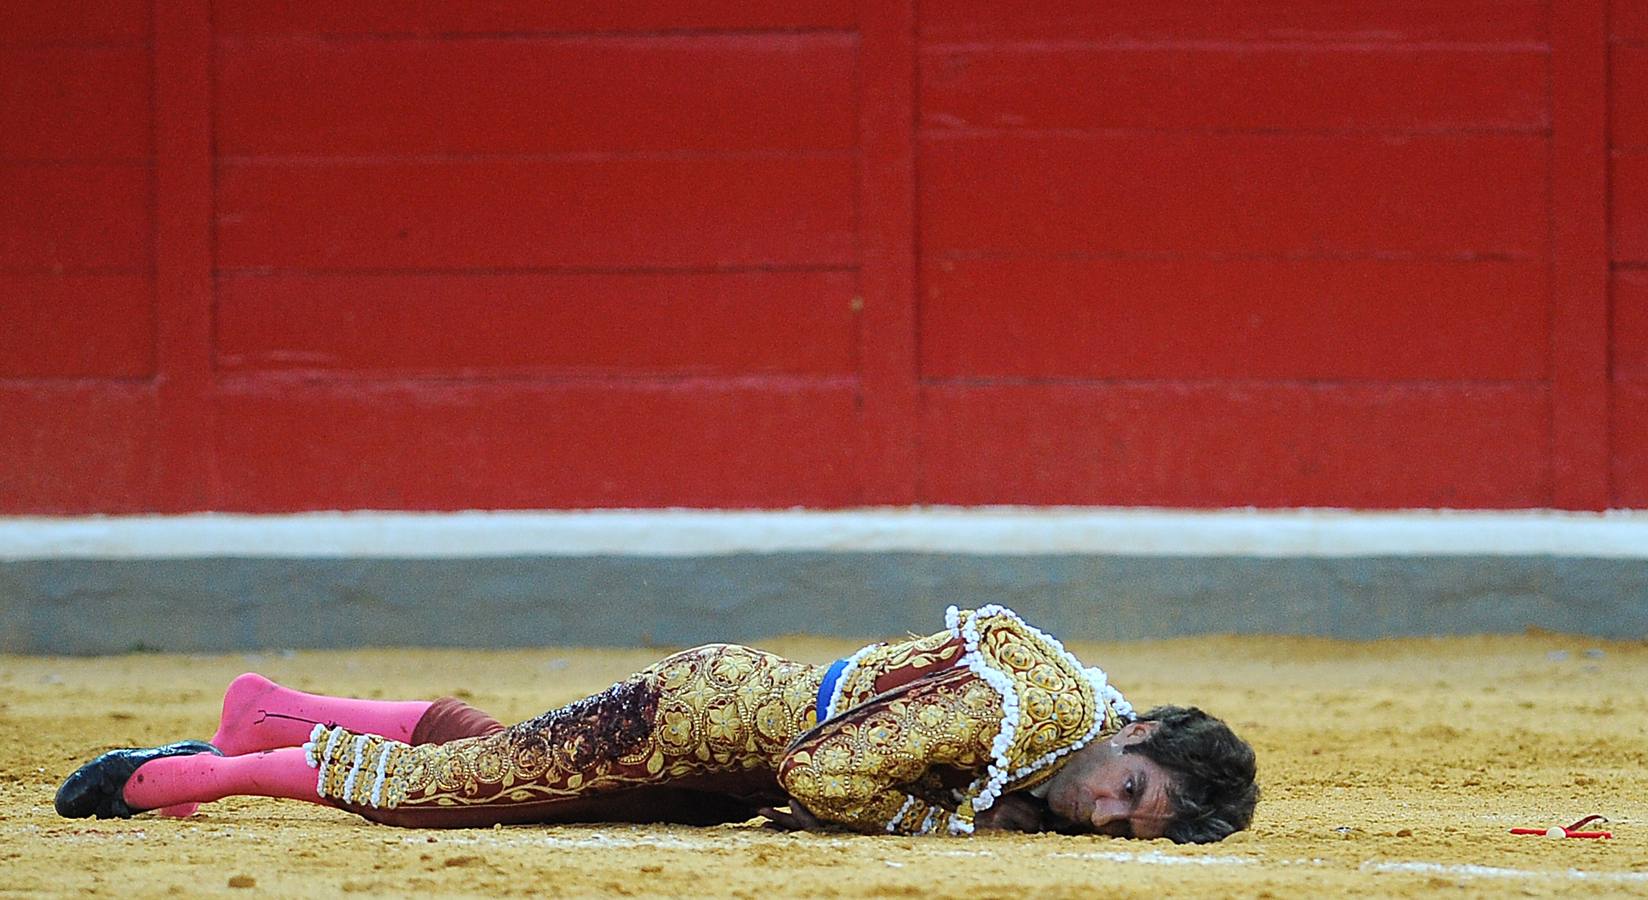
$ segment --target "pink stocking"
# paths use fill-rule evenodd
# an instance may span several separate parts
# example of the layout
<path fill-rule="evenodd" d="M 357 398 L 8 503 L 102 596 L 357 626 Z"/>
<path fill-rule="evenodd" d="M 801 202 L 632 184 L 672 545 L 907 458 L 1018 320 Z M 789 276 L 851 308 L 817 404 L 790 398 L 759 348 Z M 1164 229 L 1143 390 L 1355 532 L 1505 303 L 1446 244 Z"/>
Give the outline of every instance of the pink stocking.
<path fill-rule="evenodd" d="M 304 744 L 315 724 L 342 725 L 356 733 L 376 734 L 407 743 L 418 723 L 431 704 L 427 701 L 386 701 L 353 699 L 311 694 L 284 687 L 254 672 L 238 676 L 226 690 L 219 729 L 210 742 L 229 756 Z"/>
<path fill-rule="evenodd" d="M 332 804 L 318 796 L 316 789 L 318 772 L 308 764 L 302 747 L 290 747 L 243 756 L 221 757 L 208 753 L 157 759 L 141 765 L 128 781 L 122 793 L 126 803 L 137 810 L 216 801 L 229 796 L 246 795 L 305 800 L 328 805 Z"/>
<path fill-rule="evenodd" d="M 315 724 L 342 725 L 353 732 L 375 734 L 408 743 L 416 726 L 432 703 L 428 701 L 385 701 L 342 698 L 311 694 L 284 687 L 254 672 L 238 676 L 226 690 L 219 729 L 210 742 L 230 757 L 300 745 L 308 738 Z M 172 805 L 161 811 L 167 816 L 189 816 L 195 811 L 193 805 Z"/>

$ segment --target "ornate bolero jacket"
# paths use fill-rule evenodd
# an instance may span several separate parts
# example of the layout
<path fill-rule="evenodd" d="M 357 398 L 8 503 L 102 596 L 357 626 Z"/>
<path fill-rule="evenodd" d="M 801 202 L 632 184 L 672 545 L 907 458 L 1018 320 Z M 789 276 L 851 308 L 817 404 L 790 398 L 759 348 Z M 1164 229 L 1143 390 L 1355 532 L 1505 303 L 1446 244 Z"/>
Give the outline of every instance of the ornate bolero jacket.
<path fill-rule="evenodd" d="M 955 834 L 972 832 L 974 815 L 991 807 L 1002 794 L 1032 788 L 1050 778 L 1073 752 L 1116 731 L 1134 716 L 1131 707 L 1098 668 L 1085 667 L 1055 639 L 1030 626 L 1010 610 L 993 604 L 971 612 L 948 608 L 945 630 L 924 638 L 866 647 L 834 666 L 819 693 L 819 724 L 795 740 L 781 761 L 777 777 L 788 793 L 821 819 L 866 832 L 924 834 L 943 829 Z"/>

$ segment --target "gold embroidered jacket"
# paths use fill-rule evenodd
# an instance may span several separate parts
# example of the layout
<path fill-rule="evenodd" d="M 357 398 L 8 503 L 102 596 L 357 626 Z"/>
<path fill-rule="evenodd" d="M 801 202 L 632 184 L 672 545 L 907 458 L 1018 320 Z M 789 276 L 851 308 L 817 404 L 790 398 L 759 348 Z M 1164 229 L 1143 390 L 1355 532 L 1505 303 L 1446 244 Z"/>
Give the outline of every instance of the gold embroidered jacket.
<path fill-rule="evenodd" d="M 1053 774 L 1070 752 L 1119 729 L 1130 709 L 1098 670 L 1085 668 L 1057 642 L 998 606 L 972 613 L 950 609 L 945 631 L 917 640 L 867 648 L 851 658 L 828 705 L 826 721 L 794 742 L 778 769 L 785 790 L 821 818 L 865 831 L 927 833 L 942 825 L 952 832 L 971 832 L 974 813 L 990 807 L 1002 794 L 1036 786 Z"/>
<path fill-rule="evenodd" d="M 716 644 L 677 653 L 603 692 L 493 735 L 418 747 L 319 725 L 304 750 L 318 773 L 318 795 L 375 820 L 425 826 L 564 821 L 735 821 L 792 797 L 824 820 L 864 832 L 971 832 L 973 816 L 1007 792 L 1033 787 L 1052 775 L 1070 752 L 1117 730 L 1131 711 L 1100 670 L 1085 668 L 1058 643 L 999 606 L 966 612 L 950 608 L 945 630 L 923 638 L 867 647 L 845 660 L 836 678 L 825 688 L 826 670 L 744 647 Z"/>

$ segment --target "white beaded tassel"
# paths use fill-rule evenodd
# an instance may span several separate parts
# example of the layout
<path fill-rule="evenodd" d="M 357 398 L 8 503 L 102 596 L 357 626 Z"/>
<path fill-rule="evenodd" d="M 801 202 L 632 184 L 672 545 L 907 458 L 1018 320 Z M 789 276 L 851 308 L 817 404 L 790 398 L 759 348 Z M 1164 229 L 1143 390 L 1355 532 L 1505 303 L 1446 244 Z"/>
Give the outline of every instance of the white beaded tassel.
<path fill-rule="evenodd" d="M 343 787 L 340 799 L 346 802 L 355 802 L 354 791 L 355 782 L 365 765 L 363 753 L 369 739 L 367 735 L 362 734 L 355 737 L 350 768 Z"/>
<path fill-rule="evenodd" d="M 323 798 L 327 796 L 325 788 L 329 766 L 335 766 L 337 761 L 333 754 L 338 742 L 345 734 L 345 729 L 341 726 L 328 727 L 318 723 L 311 732 L 310 740 L 304 744 L 306 764 L 317 770 L 316 794 Z M 327 737 L 323 745 L 320 739 L 323 734 Z"/>
<path fill-rule="evenodd" d="M 305 758 L 308 765 L 312 768 L 318 768 L 321 762 L 323 751 L 320 746 L 321 737 L 329 732 L 325 725 L 317 723 L 312 730 L 308 740 L 302 746 L 305 752 Z"/>
<path fill-rule="evenodd" d="M 886 824 L 885 829 L 886 833 L 891 834 L 896 833 L 897 829 L 908 811 L 916 804 L 917 799 L 912 795 L 906 797 L 905 801 L 898 811 Z"/>
<path fill-rule="evenodd" d="M 388 768 L 394 745 L 385 742 L 380 751 L 375 780 L 369 798 L 369 802 L 372 807 L 378 808 L 382 807 L 383 790 L 389 772 Z"/>
<path fill-rule="evenodd" d="M 860 649 L 847 658 L 847 661 L 835 683 L 825 711 L 823 722 L 833 718 L 837 713 L 848 682 L 865 656 L 884 645 L 880 643 L 873 643 Z"/>
<path fill-rule="evenodd" d="M 938 807 L 934 806 L 924 818 L 916 834 L 927 835 L 932 833 L 937 823 L 936 821 L 941 811 Z"/>

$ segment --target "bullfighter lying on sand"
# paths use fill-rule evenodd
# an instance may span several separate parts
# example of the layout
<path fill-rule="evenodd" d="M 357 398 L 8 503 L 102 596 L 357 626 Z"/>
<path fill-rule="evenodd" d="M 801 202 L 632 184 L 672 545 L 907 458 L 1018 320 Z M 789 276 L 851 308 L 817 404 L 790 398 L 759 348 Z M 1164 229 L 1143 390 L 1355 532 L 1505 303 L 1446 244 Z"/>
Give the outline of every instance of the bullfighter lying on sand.
<path fill-rule="evenodd" d="M 905 834 L 968 834 L 980 827 L 1209 842 L 1248 826 L 1258 795 L 1254 752 L 1222 722 L 1194 708 L 1162 707 L 1137 715 L 1101 670 L 1085 667 L 1059 643 L 1003 607 L 988 606 L 975 611 L 947 610 L 945 629 L 931 636 L 869 646 L 827 667 L 807 665 L 743 646 L 710 645 L 677 653 L 591 697 L 509 728 L 458 700 L 374 702 L 301 693 L 249 673 L 227 688 L 220 728 L 212 740 L 105 753 L 70 775 L 56 794 L 56 809 L 64 817 L 123 817 L 154 809 L 187 816 L 196 804 L 239 795 L 301 799 L 347 809 L 375 822 L 412 827 L 478 827 L 501 823 L 658 822 L 708 825 L 765 816 L 781 828 Z"/>

